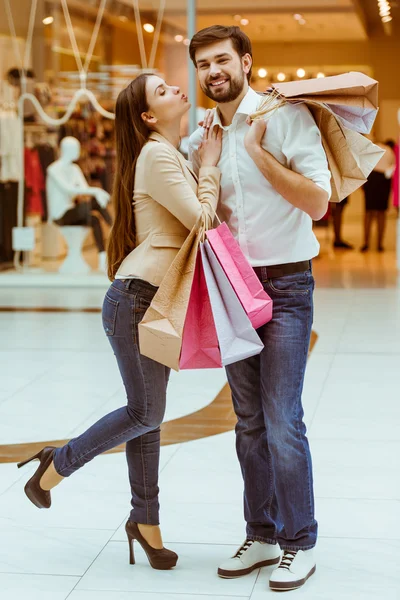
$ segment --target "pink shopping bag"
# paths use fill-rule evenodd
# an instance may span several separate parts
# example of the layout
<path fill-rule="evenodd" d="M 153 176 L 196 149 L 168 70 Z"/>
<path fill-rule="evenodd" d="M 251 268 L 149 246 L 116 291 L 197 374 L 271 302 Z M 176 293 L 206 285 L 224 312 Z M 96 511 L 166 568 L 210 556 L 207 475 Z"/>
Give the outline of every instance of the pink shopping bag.
<path fill-rule="evenodd" d="M 200 251 L 197 256 L 195 271 L 183 332 L 182 346 L 179 367 L 182 369 L 195 369 L 222 368 L 222 363 L 221 356 L 214 319 L 204 273 Z"/>
<path fill-rule="evenodd" d="M 212 248 L 238 297 L 254 328 L 257 329 L 268 322 L 272 319 L 272 311 L 273 305 L 272 300 L 265 291 L 260 281 L 242 251 L 238 243 L 234 238 L 229 229 L 226 223 L 221 223 L 217 228 L 207 231 L 206 235 Z"/>

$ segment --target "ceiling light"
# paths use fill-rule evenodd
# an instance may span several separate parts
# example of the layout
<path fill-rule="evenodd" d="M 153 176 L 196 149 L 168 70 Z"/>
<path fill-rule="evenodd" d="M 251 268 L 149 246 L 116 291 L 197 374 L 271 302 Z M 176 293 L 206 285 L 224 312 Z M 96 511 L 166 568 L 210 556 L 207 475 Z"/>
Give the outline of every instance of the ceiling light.
<path fill-rule="evenodd" d="M 297 75 L 299 78 L 303 78 L 304 77 L 306 73 L 304 69 L 303 68 L 299 68 L 297 71 Z"/>
<path fill-rule="evenodd" d="M 242 16 L 237 14 L 237 15 L 234 16 L 234 20 L 237 21 L 241 21 L 242 17 Z"/>
<path fill-rule="evenodd" d="M 154 27 L 152 24 L 148 23 L 147 23 L 143 25 L 143 29 L 147 32 L 149 33 L 153 33 L 155 28 Z"/>
<path fill-rule="evenodd" d="M 322 72 L 320 72 L 317 74 L 317 78 L 324 78 L 325 76 L 326 75 Z"/>
<path fill-rule="evenodd" d="M 286 74 L 282 72 L 281 72 L 279 73 L 278 73 L 277 77 L 278 81 L 282 82 L 285 81 L 286 77 Z"/>
<path fill-rule="evenodd" d="M 54 18 L 51 16 L 44 18 L 42 21 L 44 25 L 49 25 L 53 23 L 54 22 Z"/>
<path fill-rule="evenodd" d="M 388 23 L 388 22 L 392 21 L 392 16 L 386 16 L 382 18 L 382 22 L 384 23 Z"/>
<path fill-rule="evenodd" d="M 185 46 L 189 46 L 190 44 L 190 39 L 185 39 L 184 38 L 183 43 Z"/>
<path fill-rule="evenodd" d="M 267 77 L 268 73 L 266 69 L 262 68 L 261 67 L 258 71 L 258 75 L 260 78 L 264 78 Z"/>
<path fill-rule="evenodd" d="M 124 15 L 121 15 L 118 17 L 120 21 L 125 22 L 129 21 L 128 20 L 128 17 Z"/>
<path fill-rule="evenodd" d="M 306 20 L 304 19 L 300 19 L 299 21 L 298 19 L 298 24 L 300 25 L 304 25 L 306 24 Z"/>
<path fill-rule="evenodd" d="M 175 35 L 175 41 L 180 43 L 181 42 L 185 39 L 184 38 L 183 36 L 178 34 L 179 35 Z"/>
<path fill-rule="evenodd" d="M 293 18 L 298 21 L 299 20 L 303 19 L 302 15 L 300 14 L 295 14 L 294 13 Z"/>
<path fill-rule="evenodd" d="M 244 18 L 240 20 L 241 25 L 246 26 L 249 24 L 249 20 L 245 18 Z"/>

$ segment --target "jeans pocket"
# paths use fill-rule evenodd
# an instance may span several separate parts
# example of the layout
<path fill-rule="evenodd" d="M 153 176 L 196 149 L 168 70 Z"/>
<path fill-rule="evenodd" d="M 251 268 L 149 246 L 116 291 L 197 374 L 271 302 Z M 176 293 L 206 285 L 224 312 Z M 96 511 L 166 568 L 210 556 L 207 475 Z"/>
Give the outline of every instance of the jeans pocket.
<path fill-rule="evenodd" d="M 106 294 L 103 304 L 102 315 L 103 327 L 105 332 L 107 336 L 113 336 L 115 333 L 115 327 L 116 323 L 117 313 L 119 302 L 113 299 Z"/>
<path fill-rule="evenodd" d="M 272 292 L 278 295 L 307 295 L 313 290 L 313 276 L 310 270 L 307 271 L 267 280 L 267 285 Z"/>

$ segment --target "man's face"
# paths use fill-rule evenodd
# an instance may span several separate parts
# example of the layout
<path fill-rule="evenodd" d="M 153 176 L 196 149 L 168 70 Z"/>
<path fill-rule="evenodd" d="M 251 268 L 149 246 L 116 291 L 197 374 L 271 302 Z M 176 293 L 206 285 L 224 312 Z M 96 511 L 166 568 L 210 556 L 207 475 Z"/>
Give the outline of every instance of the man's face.
<path fill-rule="evenodd" d="M 233 47 L 231 40 L 228 39 L 197 50 L 195 57 L 200 86 L 205 94 L 214 101 L 220 103 L 233 102 L 241 93 L 246 83 L 247 78 L 246 76 L 251 67 L 251 58 L 249 54 L 241 58 Z"/>

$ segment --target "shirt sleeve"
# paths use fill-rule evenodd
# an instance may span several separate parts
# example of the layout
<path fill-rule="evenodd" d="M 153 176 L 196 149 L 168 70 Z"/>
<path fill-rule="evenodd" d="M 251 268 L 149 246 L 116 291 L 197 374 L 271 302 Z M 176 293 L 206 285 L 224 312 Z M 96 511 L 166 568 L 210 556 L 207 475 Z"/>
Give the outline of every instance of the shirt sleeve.
<path fill-rule="evenodd" d="M 190 231 L 196 224 L 202 213 L 209 218 L 205 221 L 210 224 L 213 222 L 219 195 L 220 171 L 217 167 L 201 167 L 199 174 L 198 191 L 197 196 L 186 179 L 178 160 L 167 146 L 161 143 L 154 143 L 147 153 L 145 163 L 145 179 L 148 193 L 156 201 L 163 206 L 180 221 Z"/>
<path fill-rule="evenodd" d="M 325 152 L 323 148 L 320 132 L 308 108 L 304 105 L 286 105 L 284 109 L 288 119 L 285 137 L 282 147 L 282 151 L 286 158 L 289 168 L 309 179 L 327 192 L 330 199 L 331 195 L 331 177 Z"/>

